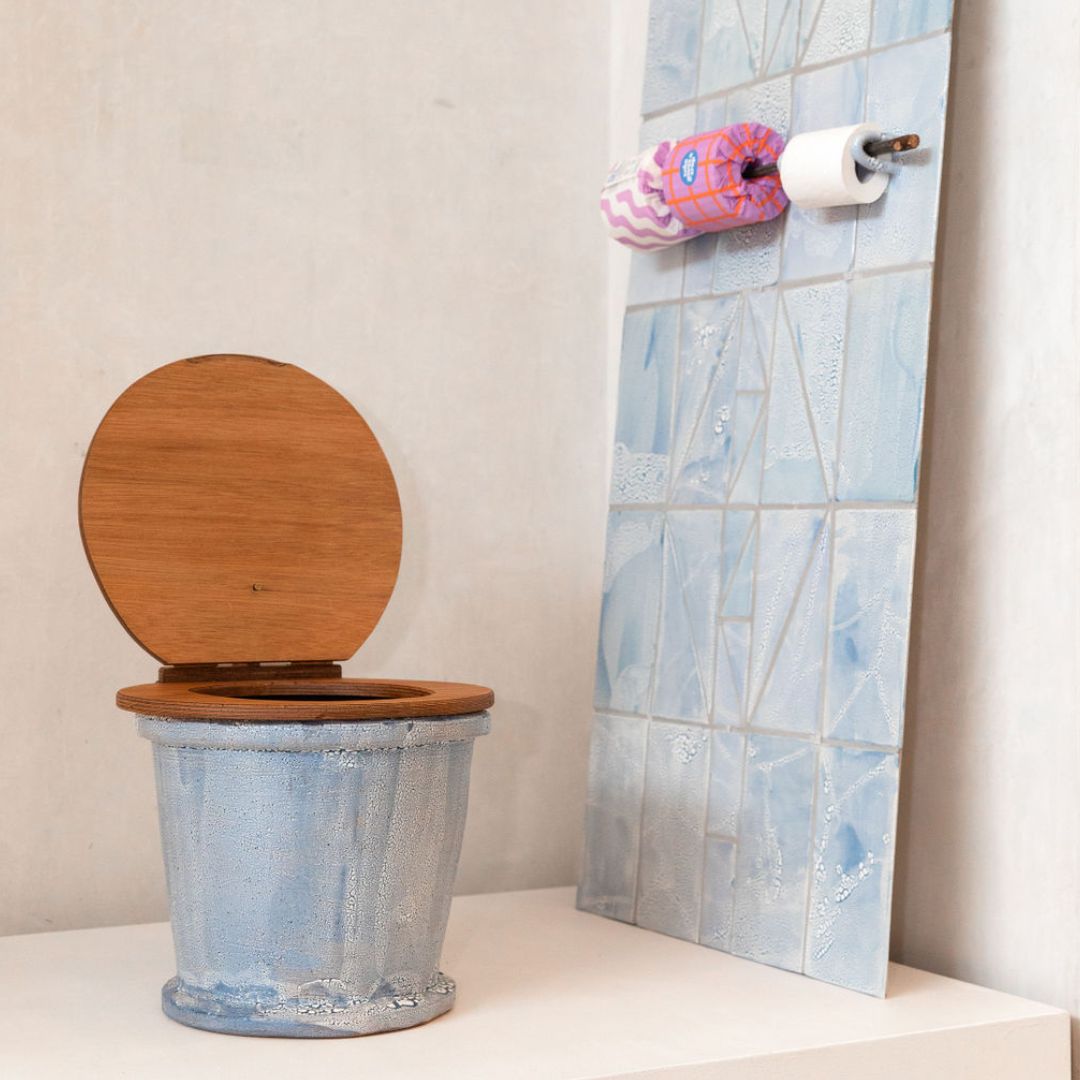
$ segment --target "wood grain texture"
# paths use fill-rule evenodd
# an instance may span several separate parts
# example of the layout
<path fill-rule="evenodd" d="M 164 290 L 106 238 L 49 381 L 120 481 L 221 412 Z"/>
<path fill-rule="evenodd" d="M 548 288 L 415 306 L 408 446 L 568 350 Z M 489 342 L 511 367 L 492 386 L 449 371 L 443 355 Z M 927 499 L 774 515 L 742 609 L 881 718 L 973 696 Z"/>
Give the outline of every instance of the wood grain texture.
<path fill-rule="evenodd" d="M 493 705 L 494 693 L 486 687 L 459 683 L 341 678 L 337 679 L 268 680 L 248 683 L 222 682 L 154 683 L 128 687 L 117 693 L 117 705 L 124 710 L 165 718 L 239 721 L 258 723 L 381 719 L 462 715 L 481 711 Z M 242 695 L 274 694 L 285 698 L 246 697 Z M 307 700 L 325 694 L 322 700 Z"/>
<path fill-rule="evenodd" d="M 87 454 L 80 492 L 80 525 L 86 553 L 106 599 L 127 630 L 151 654 L 167 664 L 347 659 L 375 628 L 396 583 L 402 540 L 400 505 L 392 473 L 377 440 L 359 413 L 334 389 L 298 367 L 250 356 L 214 355 L 179 361 L 157 369 L 128 387 L 104 417 Z"/>

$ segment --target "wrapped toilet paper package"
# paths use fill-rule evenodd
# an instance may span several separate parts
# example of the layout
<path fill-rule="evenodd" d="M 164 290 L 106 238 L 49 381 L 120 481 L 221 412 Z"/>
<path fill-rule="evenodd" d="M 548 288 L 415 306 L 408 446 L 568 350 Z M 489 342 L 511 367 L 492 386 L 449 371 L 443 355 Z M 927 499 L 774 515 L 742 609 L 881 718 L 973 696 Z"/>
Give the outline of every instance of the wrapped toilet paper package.
<path fill-rule="evenodd" d="M 666 206 L 663 196 L 663 171 L 674 144 L 666 140 L 635 158 L 620 163 L 612 168 L 602 189 L 600 205 L 602 218 L 611 236 L 620 243 L 638 250 L 651 250 L 676 244 L 699 235 L 699 230 L 687 226 Z"/>
<path fill-rule="evenodd" d="M 857 124 L 797 135 L 792 138 L 780 159 L 780 180 L 790 200 L 800 208 L 811 209 L 872 203 L 882 195 L 888 183 L 888 171 L 883 160 L 876 171 L 857 167 L 856 153 L 861 151 L 864 142 L 881 134 L 872 124 Z"/>
<path fill-rule="evenodd" d="M 705 232 L 716 232 L 767 221 L 781 214 L 788 204 L 788 198 L 777 174 L 748 179 L 743 173 L 752 164 L 766 165 L 776 163 L 785 147 L 780 134 L 762 124 L 742 123 L 683 139 L 674 146 L 663 172 L 665 205 L 688 227 Z"/>
<path fill-rule="evenodd" d="M 639 250 L 651 250 L 682 242 L 706 232 L 716 232 L 769 220 L 782 212 L 788 203 L 777 175 L 748 180 L 741 173 L 750 162 L 775 163 L 784 146 L 780 135 L 763 125 L 746 123 L 686 138 L 677 142 L 667 141 L 612 169 L 601 192 L 601 214 L 611 236 L 619 242 Z"/>

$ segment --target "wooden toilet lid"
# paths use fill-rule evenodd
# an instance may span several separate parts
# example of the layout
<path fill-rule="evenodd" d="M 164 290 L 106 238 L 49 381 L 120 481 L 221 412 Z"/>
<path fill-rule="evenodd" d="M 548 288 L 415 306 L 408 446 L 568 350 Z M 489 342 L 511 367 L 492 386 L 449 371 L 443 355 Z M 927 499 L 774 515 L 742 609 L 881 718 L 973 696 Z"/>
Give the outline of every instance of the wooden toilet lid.
<path fill-rule="evenodd" d="M 255 357 L 223 354 L 183 360 L 161 367 L 135 382 L 113 404 L 94 435 L 83 470 L 79 503 L 81 532 L 87 556 L 106 599 L 125 628 L 151 655 L 168 664 L 348 659 L 373 631 L 395 587 L 403 529 L 396 485 L 383 451 L 363 418 L 340 393 L 299 367 Z"/>

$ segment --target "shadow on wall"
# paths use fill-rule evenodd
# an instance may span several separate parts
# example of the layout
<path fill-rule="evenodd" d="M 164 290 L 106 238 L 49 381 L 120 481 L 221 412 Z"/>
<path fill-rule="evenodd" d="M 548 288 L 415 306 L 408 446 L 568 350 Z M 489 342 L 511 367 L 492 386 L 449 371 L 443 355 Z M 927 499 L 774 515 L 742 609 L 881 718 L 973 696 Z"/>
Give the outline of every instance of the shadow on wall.
<path fill-rule="evenodd" d="M 1052 684 L 1045 694 L 1028 693 L 1024 662 L 1037 654 L 1032 632 L 1065 600 L 1038 594 L 1025 597 L 1023 587 L 1052 579 L 1052 567 L 1025 571 L 1021 582 L 1007 580 L 1021 558 L 1039 559 L 1054 539 L 1026 533 L 1015 513 L 1029 465 L 1032 486 L 1051 491 L 1068 467 L 1052 468 L 1054 432 L 1029 431 L 1018 410 L 1035 404 L 1053 421 L 1066 409 L 1045 402 L 1059 376 L 1047 372 L 1056 363 L 1068 364 L 1066 344 L 1052 339 L 1065 318 L 1038 325 L 1057 294 L 1054 274 L 1066 275 L 1072 240 L 1062 238 L 1059 267 L 1025 287 L 1020 272 L 1002 267 L 1004 239 L 1026 245 L 1011 256 L 1031 264 L 1055 226 L 1030 208 L 1006 220 L 1002 208 L 1024 187 L 1013 171 L 1002 171 L 1001 139 L 1008 122 L 997 106 L 1014 94 L 1033 108 L 1046 79 L 1021 67 L 1034 52 L 1013 50 L 1009 35 L 1017 14 L 975 1 L 957 5 L 924 431 L 920 507 L 893 917 L 893 957 L 901 962 L 1064 1006 L 1076 1004 L 1076 946 L 1066 910 L 1077 878 L 1074 821 L 1058 821 L 1061 837 L 1047 836 L 1068 797 L 1068 700 L 1040 716 L 1040 707 L 1063 681 L 1050 671 L 1029 673 Z M 1047 200 L 1067 183 L 1068 150 L 1058 180 L 1043 195 Z M 1032 145 L 1054 122 L 1033 117 Z M 1041 512 L 1033 529 L 1065 518 Z M 1014 599 L 1029 609 L 1002 619 Z M 1067 613 L 1058 628 L 1050 638 L 1076 624 Z M 1077 1045 L 1080 1023 L 1073 1017 L 1073 1043 Z"/>

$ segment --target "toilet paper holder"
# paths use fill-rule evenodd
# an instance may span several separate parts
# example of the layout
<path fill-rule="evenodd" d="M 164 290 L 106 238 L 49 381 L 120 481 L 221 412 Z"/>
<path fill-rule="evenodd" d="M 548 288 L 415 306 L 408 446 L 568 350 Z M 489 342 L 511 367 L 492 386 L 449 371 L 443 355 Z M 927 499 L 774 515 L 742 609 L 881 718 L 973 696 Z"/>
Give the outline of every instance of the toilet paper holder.
<path fill-rule="evenodd" d="M 883 136 L 877 139 L 868 140 L 862 147 L 864 153 L 870 158 L 877 158 L 885 154 L 907 152 L 918 148 L 921 140 L 917 133 L 909 133 L 896 136 Z M 741 172 L 744 179 L 756 179 L 779 174 L 779 165 L 775 162 L 762 163 L 752 162 Z"/>

